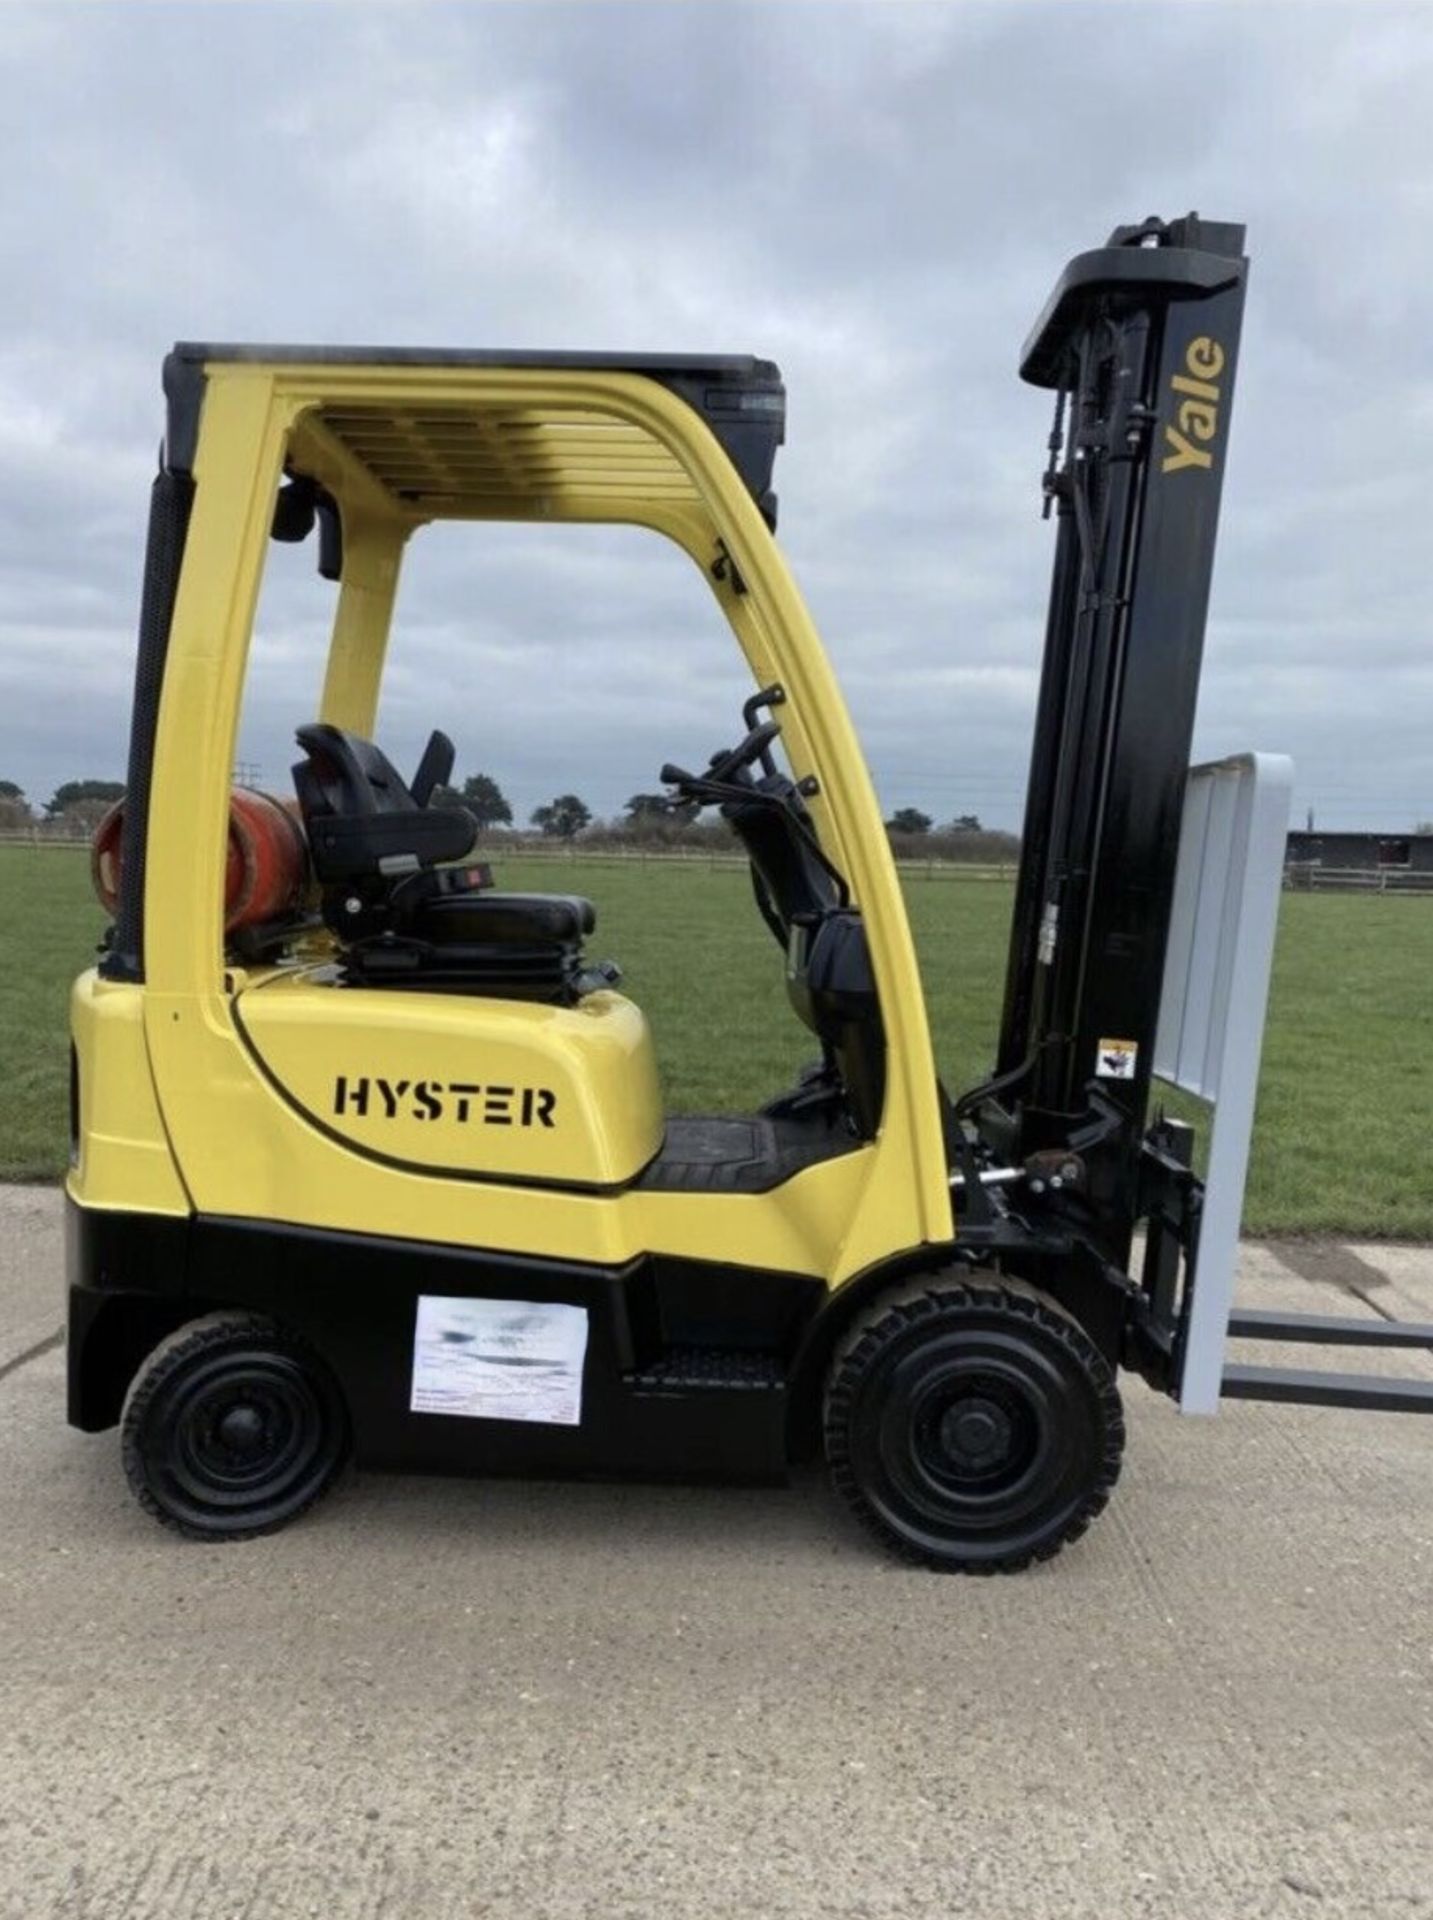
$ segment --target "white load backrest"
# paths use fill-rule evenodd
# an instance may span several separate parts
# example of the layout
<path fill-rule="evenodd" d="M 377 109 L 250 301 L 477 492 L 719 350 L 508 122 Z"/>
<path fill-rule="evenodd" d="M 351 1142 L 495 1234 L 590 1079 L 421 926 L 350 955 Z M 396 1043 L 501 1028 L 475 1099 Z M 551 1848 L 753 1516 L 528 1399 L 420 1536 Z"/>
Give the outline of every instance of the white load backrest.
<path fill-rule="evenodd" d="M 1182 1411 L 1210 1413 L 1218 1407 L 1235 1273 L 1293 781 L 1293 761 L 1279 755 L 1245 754 L 1190 770 L 1185 801 L 1172 916 L 1155 1047 L 1154 1074 L 1211 1104 L 1212 1120 L 1203 1210 L 1178 1394 Z"/>

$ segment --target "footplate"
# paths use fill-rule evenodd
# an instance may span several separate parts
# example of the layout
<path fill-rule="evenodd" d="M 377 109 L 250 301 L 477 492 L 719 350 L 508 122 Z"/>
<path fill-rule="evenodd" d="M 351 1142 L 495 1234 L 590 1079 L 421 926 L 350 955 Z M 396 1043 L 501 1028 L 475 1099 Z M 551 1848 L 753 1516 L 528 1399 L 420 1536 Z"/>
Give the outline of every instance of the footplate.
<path fill-rule="evenodd" d="M 640 1393 L 687 1393 L 707 1390 L 784 1391 L 785 1379 L 781 1358 L 775 1353 L 695 1347 L 679 1347 L 666 1350 L 650 1365 L 627 1376 L 628 1385 Z"/>

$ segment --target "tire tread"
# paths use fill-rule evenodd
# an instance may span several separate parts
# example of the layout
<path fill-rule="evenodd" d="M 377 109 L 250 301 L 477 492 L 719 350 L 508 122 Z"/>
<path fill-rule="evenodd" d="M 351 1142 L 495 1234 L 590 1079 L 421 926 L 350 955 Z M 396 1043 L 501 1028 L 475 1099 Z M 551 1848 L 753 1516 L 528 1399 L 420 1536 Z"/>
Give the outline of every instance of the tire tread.
<path fill-rule="evenodd" d="M 890 1551 L 907 1562 L 944 1572 L 989 1575 L 1019 1572 L 1051 1558 L 1085 1533 L 1107 1504 L 1119 1477 L 1125 1438 L 1123 1411 L 1113 1370 L 1078 1321 L 1044 1291 L 1021 1279 L 962 1269 L 946 1275 L 924 1275 L 888 1290 L 857 1316 L 832 1354 L 823 1406 L 824 1449 L 833 1486 L 862 1525 Z M 1033 1549 L 987 1558 L 936 1557 L 902 1535 L 876 1511 L 861 1488 L 851 1461 L 848 1418 L 854 1393 L 866 1366 L 897 1333 L 952 1308 L 1004 1310 L 1029 1320 L 1060 1341 L 1094 1385 L 1103 1415 L 1104 1450 L 1092 1485 L 1076 1512 L 1054 1536 Z"/>
<path fill-rule="evenodd" d="M 148 1354 L 133 1378 L 122 1407 L 120 1426 L 122 1466 L 131 1491 L 141 1508 L 159 1523 L 185 1538 L 207 1542 L 249 1540 L 287 1525 L 309 1510 L 329 1490 L 342 1470 L 349 1450 L 346 1434 L 329 1469 L 306 1496 L 282 1521 L 217 1532 L 191 1523 L 171 1511 L 152 1493 L 145 1470 L 139 1434 L 152 1401 L 174 1366 L 230 1339 L 239 1332 L 281 1345 L 317 1368 L 324 1363 L 307 1343 L 272 1320 L 250 1312 L 223 1309 L 188 1321 L 165 1336 Z"/>

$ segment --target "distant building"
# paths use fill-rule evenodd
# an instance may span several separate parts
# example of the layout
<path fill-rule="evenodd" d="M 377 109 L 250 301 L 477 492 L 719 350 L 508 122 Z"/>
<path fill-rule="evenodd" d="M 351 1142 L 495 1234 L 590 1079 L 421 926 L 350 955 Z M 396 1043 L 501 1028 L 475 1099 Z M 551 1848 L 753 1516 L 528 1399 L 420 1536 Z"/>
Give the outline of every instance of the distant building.
<path fill-rule="evenodd" d="M 1420 873 L 1433 874 L 1433 833 L 1386 834 L 1375 832 L 1312 832 L 1301 830 L 1288 833 L 1286 860 L 1288 867 L 1349 872 Z"/>

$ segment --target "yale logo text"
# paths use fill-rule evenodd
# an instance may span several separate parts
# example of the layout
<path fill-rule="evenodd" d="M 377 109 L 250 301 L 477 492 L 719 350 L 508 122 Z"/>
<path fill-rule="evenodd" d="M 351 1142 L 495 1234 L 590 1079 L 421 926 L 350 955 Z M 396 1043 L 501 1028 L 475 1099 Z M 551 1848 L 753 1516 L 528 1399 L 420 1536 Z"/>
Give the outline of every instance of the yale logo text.
<path fill-rule="evenodd" d="M 378 1076 L 336 1076 L 333 1106 L 334 1115 L 395 1120 L 404 1115 L 420 1121 L 447 1119 L 461 1125 L 538 1127 L 555 1128 L 556 1092 L 540 1087 L 400 1079 L 391 1081 Z"/>
<path fill-rule="evenodd" d="M 1188 346 L 1184 371 L 1171 376 L 1170 386 L 1175 397 L 1175 420 L 1164 427 L 1165 451 L 1161 472 L 1171 473 L 1190 468 L 1207 471 L 1212 467 L 1213 443 L 1217 436 L 1221 398 L 1219 380 L 1226 362 L 1223 347 L 1209 336 L 1199 335 Z"/>

